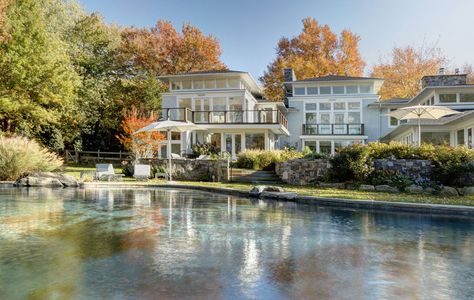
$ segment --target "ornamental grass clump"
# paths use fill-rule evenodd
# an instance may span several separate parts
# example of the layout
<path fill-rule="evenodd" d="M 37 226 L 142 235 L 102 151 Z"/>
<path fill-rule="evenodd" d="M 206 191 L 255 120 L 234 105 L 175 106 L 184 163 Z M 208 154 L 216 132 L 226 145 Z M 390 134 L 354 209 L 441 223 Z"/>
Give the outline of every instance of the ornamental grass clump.
<path fill-rule="evenodd" d="M 0 180 L 15 180 L 28 173 L 42 171 L 54 171 L 59 169 L 63 164 L 63 160 L 54 153 L 41 146 L 35 141 L 22 137 L 0 137 Z"/>

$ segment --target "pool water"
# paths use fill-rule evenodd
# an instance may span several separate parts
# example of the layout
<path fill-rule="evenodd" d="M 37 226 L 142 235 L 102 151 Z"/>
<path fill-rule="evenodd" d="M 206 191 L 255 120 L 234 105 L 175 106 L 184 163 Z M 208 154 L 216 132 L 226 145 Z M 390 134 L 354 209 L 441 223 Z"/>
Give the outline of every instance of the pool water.
<path fill-rule="evenodd" d="M 187 190 L 157 189 L 0 189 L 0 299 L 283 299 L 474 299 L 474 219 L 422 215 L 335 209 L 321 206 L 258 200 Z"/>

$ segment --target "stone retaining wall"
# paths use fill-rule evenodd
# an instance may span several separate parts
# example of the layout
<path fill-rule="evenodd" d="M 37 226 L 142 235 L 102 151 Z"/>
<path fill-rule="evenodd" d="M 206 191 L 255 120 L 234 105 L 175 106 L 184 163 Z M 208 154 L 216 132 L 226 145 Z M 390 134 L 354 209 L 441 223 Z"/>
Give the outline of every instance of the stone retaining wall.
<path fill-rule="evenodd" d="M 173 179 L 191 181 L 228 181 L 228 164 L 226 160 L 207 160 L 185 159 L 172 159 Z M 141 159 L 140 162 L 143 163 L 150 164 L 154 167 L 161 167 L 167 169 L 168 167 L 168 159 Z"/>
<path fill-rule="evenodd" d="M 434 167 L 433 163 L 429 160 L 409 159 L 394 159 L 396 160 L 388 159 L 374 159 L 374 165 L 375 171 L 391 171 L 398 172 L 404 175 L 408 176 L 412 178 L 426 177 L 430 177 Z"/>
<path fill-rule="evenodd" d="M 331 166 L 328 160 L 324 159 L 311 160 L 299 159 L 298 159 L 276 164 L 275 169 L 276 173 L 283 182 L 298 185 L 305 185 L 313 183 L 324 178 Z M 376 171 L 397 171 L 407 176 L 414 178 L 425 177 L 429 177 L 434 167 L 431 161 L 427 160 L 414 160 L 398 159 L 394 160 L 386 159 L 378 159 L 373 162 Z"/>
<path fill-rule="evenodd" d="M 305 185 L 313 183 L 319 179 L 321 179 L 326 176 L 327 172 L 330 167 L 329 161 L 325 159 L 307 160 L 303 159 L 296 159 L 281 163 L 276 163 L 275 168 L 275 172 L 283 182 L 291 184 L 300 185 Z"/>

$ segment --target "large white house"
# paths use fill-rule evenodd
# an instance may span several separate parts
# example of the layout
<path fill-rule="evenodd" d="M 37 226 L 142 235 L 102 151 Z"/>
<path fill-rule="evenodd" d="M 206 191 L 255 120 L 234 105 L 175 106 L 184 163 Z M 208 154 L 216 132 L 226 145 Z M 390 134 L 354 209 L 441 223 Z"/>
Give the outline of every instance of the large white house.
<path fill-rule="evenodd" d="M 169 86 L 169 91 L 163 94 L 163 115 L 175 120 L 190 121 L 200 126 L 199 130 L 173 134 L 171 152 L 181 155 L 192 152 L 191 146 L 196 143 L 211 143 L 222 152 L 228 152 L 235 158 L 236 154 L 246 149 L 260 149 L 271 150 L 287 146 L 299 148 L 308 147 L 317 152 L 332 154 L 339 148 L 354 143 L 366 143 L 372 141 L 399 141 L 405 143 L 417 143 L 417 122 L 401 122 L 388 116 L 389 111 L 402 107 L 419 104 L 428 105 L 445 105 L 463 113 L 435 121 L 422 122 L 422 141 L 438 144 L 443 143 L 472 146 L 474 125 L 474 85 L 466 85 L 466 74 L 460 74 L 427 76 L 421 79 L 422 91 L 412 99 L 390 99 L 382 102 L 377 94 L 383 83 L 383 79 L 366 77 L 328 76 L 298 80 L 291 69 L 284 69 L 286 102 L 276 102 L 263 99 L 262 90 L 256 81 L 248 72 L 234 71 L 209 71 L 163 76 L 158 77 Z M 166 158 L 167 146 L 164 142 L 158 155 Z"/>

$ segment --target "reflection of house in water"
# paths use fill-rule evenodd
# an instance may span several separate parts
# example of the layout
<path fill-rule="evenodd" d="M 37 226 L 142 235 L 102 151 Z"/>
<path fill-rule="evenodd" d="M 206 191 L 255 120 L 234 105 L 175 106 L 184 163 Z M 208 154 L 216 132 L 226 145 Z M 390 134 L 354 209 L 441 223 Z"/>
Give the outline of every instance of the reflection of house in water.
<path fill-rule="evenodd" d="M 134 204 L 137 205 L 147 206 L 151 206 L 151 192 L 150 190 L 146 190 L 138 189 L 136 190 L 135 190 L 133 195 L 134 197 Z"/>

